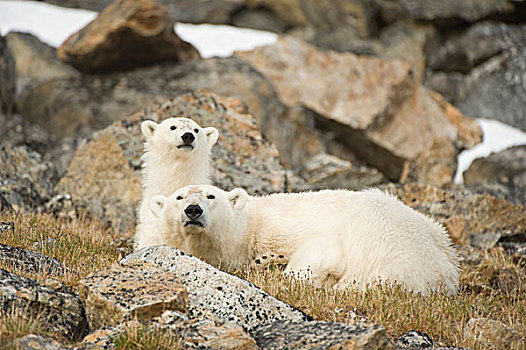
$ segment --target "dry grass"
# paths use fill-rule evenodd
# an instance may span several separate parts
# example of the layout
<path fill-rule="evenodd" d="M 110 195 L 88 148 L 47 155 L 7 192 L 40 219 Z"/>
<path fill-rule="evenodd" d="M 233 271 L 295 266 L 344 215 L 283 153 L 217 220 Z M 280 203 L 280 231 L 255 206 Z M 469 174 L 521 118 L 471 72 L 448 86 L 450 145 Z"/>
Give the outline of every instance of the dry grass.
<path fill-rule="evenodd" d="M 413 329 L 428 333 L 435 341 L 443 345 L 468 347 L 476 349 L 480 348 L 479 344 L 463 340 L 462 334 L 465 325 L 470 318 L 487 317 L 501 322 L 514 329 L 520 334 L 526 335 L 526 290 L 525 269 L 497 248 L 483 254 L 483 261 L 478 265 L 464 265 L 461 277 L 461 289 L 457 296 L 451 297 L 436 294 L 424 297 L 404 290 L 399 287 L 376 286 L 364 292 L 354 290 L 340 291 L 329 289 L 316 289 L 283 276 L 281 268 L 271 267 L 263 269 L 252 268 L 240 271 L 237 274 L 259 286 L 270 294 L 313 316 L 315 319 L 340 322 L 350 322 L 362 319 L 371 322 L 384 325 L 391 336 L 395 338 Z"/>
<path fill-rule="evenodd" d="M 15 349 L 15 346 L 10 344 L 14 339 L 28 334 L 47 335 L 48 331 L 45 326 L 45 322 L 43 322 L 39 319 L 28 315 L 30 314 L 24 310 L 13 308 L 12 310 L 6 311 L 0 310 L 0 345 L 4 346 L 8 349 Z"/>
<path fill-rule="evenodd" d="M 114 342 L 116 350 L 174 350 L 183 349 L 180 338 L 175 333 L 168 330 L 164 330 L 153 328 L 135 323 L 134 323 L 126 327 L 124 331 Z"/>
<path fill-rule="evenodd" d="M 119 259 L 119 252 L 113 243 L 112 233 L 100 223 L 92 220 L 82 219 L 71 221 L 59 219 L 50 214 L 42 214 L 22 213 L 16 214 L 3 211 L 0 215 L 0 221 L 12 221 L 16 224 L 14 233 L 4 231 L 0 238 L 0 243 L 15 247 L 36 251 L 60 260 L 69 271 L 59 279 L 74 290 L 79 281 L 93 272 L 108 266 Z M 36 274 L 21 271 L 3 262 L 0 267 L 24 276 L 40 280 L 50 277 L 57 278 L 57 276 L 50 276 L 43 272 Z"/>
<path fill-rule="evenodd" d="M 316 289 L 303 283 L 285 278 L 279 266 L 260 269 L 244 269 L 236 274 L 247 279 L 273 295 L 320 320 L 349 322 L 362 319 L 384 325 L 393 338 L 414 329 L 428 333 L 435 341 L 445 345 L 480 348 L 479 344 L 462 342 L 463 327 L 470 318 L 485 317 L 502 322 L 526 336 L 526 268 L 523 262 L 515 261 L 497 248 L 483 254 L 482 263 L 471 265 L 465 263 L 461 276 L 461 291 L 454 297 L 435 295 L 424 297 L 407 292 L 398 287 L 375 287 L 363 292 L 350 290 L 336 291 L 329 289 Z M 105 268 L 119 259 L 119 252 L 113 244 L 112 233 L 96 222 L 85 220 L 70 222 L 59 220 L 50 215 L 0 213 L 0 221 L 15 221 L 15 234 L 4 232 L 0 237 L 0 243 L 33 250 L 33 245 L 49 238 L 57 239 L 52 245 L 43 245 L 37 250 L 61 261 L 71 271 L 61 280 L 74 290 L 79 280 L 97 270 Z M 156 334 L 158 340 L 153 339 L 148 331 L 138 328 L 129 330 L 119 339 L 119 349 L 137 348 L 141 349 L 168 348 L 174 344 L 173 334 Z M 32 319 L 26 326 L 19 319 L 18 326 L 12 326 L 6 331 L 7 324 L 4 320 L 0 325 L 1 336 L 38 332 L 38 327 Z M 38 279 L 49 277 L 41 274 L 27 276 Z M 0 266 L 14 272 L 10 267 Z M 37 327 L 35 332 L 32 327 Z"/>

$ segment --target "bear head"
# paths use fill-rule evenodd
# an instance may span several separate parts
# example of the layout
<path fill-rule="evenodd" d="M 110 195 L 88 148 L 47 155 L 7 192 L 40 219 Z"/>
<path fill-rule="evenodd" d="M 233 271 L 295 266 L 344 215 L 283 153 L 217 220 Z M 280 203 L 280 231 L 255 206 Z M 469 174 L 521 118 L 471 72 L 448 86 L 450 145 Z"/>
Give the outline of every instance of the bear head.
<path fill-rule="evenodd" d="M 160 123 L 150 120 L 143 121 L 141 125 L 141 131 L 146 141 L 148 151 L 170 152 L 175 154 L 176 156 L 183 157 L 187 156 L 193 152 L 201 150 L 209 152 L 218 139 L 219 133 L 217 129 L 213 127 L 209 127 L 203 128 L 191 119 L 180 117 L 170 118 L 164 120 Z"/>
<path fill-rule="evenodd" d="M 231 232 L 233 228 L 237 227 L 239 215 L 250 197 L 244 189 L 237 188 L 229 192 L 224 191 L 214 186 L 206 185 L 189 185 L 178 190 L 168 197 L 161 195 L 157 195 L 151 198 L 150 203 L 150 209 L 157 218 L 163 220 L 168 227 L 170 233 L 186 237 L 201 233 L 205 235 L 212 241 L 221 240 L 218 236 L 227 232 Z M 206 238 L 201 236 L 200 239 Z"/>

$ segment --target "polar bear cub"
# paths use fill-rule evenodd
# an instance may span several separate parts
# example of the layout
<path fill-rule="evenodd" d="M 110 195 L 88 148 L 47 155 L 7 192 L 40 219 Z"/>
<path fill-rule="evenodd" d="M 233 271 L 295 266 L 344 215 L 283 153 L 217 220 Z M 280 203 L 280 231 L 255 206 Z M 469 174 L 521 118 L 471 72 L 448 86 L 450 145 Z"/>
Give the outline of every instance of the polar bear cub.
<path fill-rule="evenodd" d="M 151 210 L 160 221 L 167 240 L 162 243 L 171 244 L 212 264 L 234 269 L 253 262 L 257 259 L 284 259 L 289 261 L 285 271 L 300 277 L 307 277 L 317 286 L 331 285 L 343 288 L 353 285 L 363 289 L 368 285 L 379 281 L 402 283 L 410 290 L 424 294 L 434 291 L 439 291 L 453 294 L 457 292 L 459 273 L 458 258 L 444 229 L 432 219 L 417 212 L 402 203 L 395 198 L 376 189 L 357 192 L 342 190 L 329 190 L 292 194 L 276 194 L 260 197 L 249 196 L 242 188 L 226 192 L 214 186 L 186 186 L 169 197 L 155 195 L 150 202 Z"/>
<path fill-rule="evenodd" d="M 177 118 L 169 118 L 159 123 L 149 120 L 142 122 L 141 130 L 145 140 L 144 148 L 145 152 L 142 158 L 143 166 L 143 197 L 138 209 L 138 222 L 135 238 L 138 248 L 159 244 L 161 238 L 157 236 L 156 231 L 157 223 L 149 208 L 150 199 L 156 194 L 169 195 L 181 187 L 192 184 L 210 184 L 209 180 L 211 168 L 210 156 L 213 145 L 218 141 L 219 131 L 213 127 L 202 128 L 191 119 L 179 117 Z"/>

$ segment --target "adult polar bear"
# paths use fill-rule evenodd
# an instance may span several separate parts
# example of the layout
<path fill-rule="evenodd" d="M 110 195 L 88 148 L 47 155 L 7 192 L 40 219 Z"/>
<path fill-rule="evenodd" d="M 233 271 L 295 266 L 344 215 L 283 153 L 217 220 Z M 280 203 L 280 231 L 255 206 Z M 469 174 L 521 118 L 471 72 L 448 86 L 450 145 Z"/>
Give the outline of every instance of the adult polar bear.
<path fill-rule="evenodd" d="M 333 285 L 341 288 L 356 284 L 360 289 L 378 281 L 402 283 L 411 290 L 424 294 L 435 290 L 452 294 L 457 292 L 459 273 L 457 256 L 444 229 L 433 220 L 409 208 L 393 197 L 378 190 L 356 192 L 341 190 L 329 190 L 292 194 L 277 194 L 261 197 L 251 197 L 242 188 L 226 192 L 214 186 L 188 186 L 177 190 L 171 197 L 154 196 L 150 203 L 152 211 L 159 220 L 160 228 L 169 239 L 166 244 L 175 242 L 179 248 L 210 263 L 234 269 L 260 258 L 289 260 L 286 271 L 301 276 L 307 276 L 317 286 Z"/>
<path fill-rule="evenodd" d="M 155 195 L 170 195 L 176 190 L 187 185 L 210 184 L 209 180 L 211 168 L 210 161 L 211 149 L 218 139 L 219 131 L 213 127 L 203 128 L 191 119 L 180 117 L 165 119 L 159 124 L 151 120 L 142 121 L 141 131 L 145 139 L 143 160 L 143 196 L 138 211 L 138 222 L 135 238 L 138 248 L 159 244 L 163 239 L 156 234 L 156 221 L 149 208 L 150 199 Z"/>

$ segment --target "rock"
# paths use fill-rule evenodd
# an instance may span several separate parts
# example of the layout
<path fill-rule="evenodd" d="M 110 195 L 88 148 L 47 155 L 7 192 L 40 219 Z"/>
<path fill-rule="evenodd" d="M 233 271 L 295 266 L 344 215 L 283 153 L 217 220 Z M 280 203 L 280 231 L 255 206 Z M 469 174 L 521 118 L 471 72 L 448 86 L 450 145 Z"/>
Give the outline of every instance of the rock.
<path fill-rule="evenodd" d="M 69 293 L 57 292 L 41 286 L 33 279 L 22 277 L 4 270 L 0 269 L 0 308 L 8 311 L 13 310 L 29 317 L 38 318 L 43 325 L 51 331 L 73 340 L 79 340 L 88 333 L 88 325 L 83 307 L 81 302 L 76 295 Z"/>
<path fill-rule="evenodd" d="M 506 0 L 483 0 L 472 2 L 459 2 L 452 0 L 437 2 L 430 0 L 374 0 L 378 7 L 379 5 L 381 15 L 383 19 L 389 22 L 395 21 L 399 19 L 409 18 L 415 21 L 432 21 L 440 23 L 446 23 L 446 21 L 462 21 L 472 23 L 488 17 L 505 14 L 512 12 L 514 8 L 511 2 Z"/>
<path fill-rule="evenodd" d="M 526 53 L 526 25 L 513 25 L 489 22 L 482 22 L 470 26 L 467 30 L 456 36 L 452 36 L 445 44 L 428 53 L 430 67 L 433 71 L 426 80 L 426 85 L 444 94 L 449 101 L 457 106 L 465 114 L 475 117 L 499 120 L 522 130 L 526 131 L 526 119 L 524 118 L 523 107 L 526 103 L 526 84 L 524 74 L 526 70 L 526 64 L 523 58 Z"/>
<path fill-rule="evenodd" d="M 173 28 L 175 21 L 168 16 L 164 7 L 154 0 L 116 0 L 102 11 L 97 17 L 85 27 L 68 38 L 57 50 L 57 56 L 64 61 L 85 72 L 93 72 L 125 69 L 140 65 L 167 60 L 184 61 L 200 58 L 198 51 L 190 44 L 180 39 L 175 33 Z"/>
<path fill-rule="evenodd" d="M 430 186 L 417 184 L 395 185 L 380 185 L 379 188 L 395 195 L 408 206 L 434 218 L 440 223 L 454 220 L 464 222 L 466 226 L 462 233 L 462 237 L 470 234 L 470 241 L 484 238 L 477 235 L 490 235 L 499 234 L 494 244 L 502 237 L 513 237 L 523 234 L 526 229 L 526 207 L 515 205 L 504 199 L 497 198 L 488 194 L 479 194 L 471 190 L 463 188 L 445 190 Z"/>
<path fill-rule="evenodd" d="M 0 148 L 0 181 L 0 195 L 8 206 L 16 211 L 27 210 L 41 210 L 43 205 L 52 195 L 53 187 L 58 180 L 56 172 L 52 165 L 46 162 L 42 161 L 41 155 L 31 150 L 27 147 L 21 146 L 13 148 L 7 145 L 2 145 Z"/>
<path fill-rule="evenodd" d="M 447 140 L 454 145 L 454 154 L 450 154 L 450 162 L 456 162 L 456 154 L 460 148 L 468 148 L 481 141 L 480 127 L 471 119 L 463 116 L 450 105 L 415 82 L 409 64 L 399 61 L 385 61 L 369 57 L 360 57 L 347 53 L 321 52 L 301 41 L 288 37 L 282 37 L 276 45 L 257 48 L 250 52 L 238 52 L 237 55 L 251 64 L 269 78 L 284 103 L 289 106 L 300 105 L 308 107 L 320 115 L 318 126 L 335 134 L 336 138 L 369 163 L 379 169 L 391 180 L 399 180 L 406 162 L 412 162 L 423 152 L 432 150 L 436 140 Z M 451 182 L 454 169 L 446 173 L 447 179 L 439 179 L 439 184 Z"/>
<path fill-rule="evenodd" d="M 5 114 L 10 117 L 13 109 L 15 98 L 16 77 L 15 68 L 15 63 L 10 49 L 6 42 L 6 38 L 0 34 L 0 115 Z"/>
<path fill-rule="evenodd" d="M 341 159 L 330 154 L 320 153 L 307 161 L 302 169 L 298 172 L 302 178 L 306 180 L 307 184 L 303 188 L 300 186 L 291 186 L 289 180 L 289 188 L 295 192 L 303 190 L 316 190 L 340 188 L 356 190 L 377 185 L 387 181 L 383 175 L 378 170 Z"/>
<path fill-rule="evenodd" d="M 471 235 L 468 229 L 467 221 L 463 215 L 457 214 L 458 215 L 453 215 L 446 219 L 443 223 L 444 226 L 447 230 L 452 240 L 456 244 L 462 244 L 466 245 L 470 244 Z"/>
<path fill-rule="evenodd" d="M 280 320 L 299 321 L 311 320 L 309 316 L 287 304 L 278 300 L 246 281 L 219 270 L 207 264 L 172 247 L 164 246 L 157 246 L 142 249 L 129 255 L 121 261 L 121 265 L 127 266 L 133 261 L 137 259 L 155 263 L 177 276 L 186 287 L 189 295 L 189 318 L 197 318 L 211 314 L 226 322 L 233 322 L 249 331 L 264 324 Z"/>
<path fill-rule="evenodd" d="M 481 348 L 490 350 L 495 349 L 508 349 L 519 348 L 524 345 L 524 337 L 519 334 L 518 332 L 498 321 L 486 318 L 471 318 L 467 323 L 464 328 L 462 341 L 466 343 L 476 343 Z"/>
<path fill-rule="evenodd" d="M 100 136 L 84 144 L 78 148 L 66 174 L 56 186 L 56 192 L 70 194 L 79 214 L 88 214 L 110 225 L 120 232 L 130 232 L 135 225 L 135 208 L 141 197 L 141 182 L 138 173 L 131 168 L 126 157 L 115 136 L 110 133 L 102 133 Z"/>
<path fill-rule="evenodd" d="M 516 146 L 497 153 L 491 153 L 488 157 L 475 159 L 467 170 L 463 174 L 464 184 L 468 186 L 478 186 L 492 183 L 503 186 L 509 189 L 510 196 L 515 199 L 521 204 L 526 206 L 526 146 Z"/>
<path fill-rule="evenodd" d="M 1 223 L 0 221 L 0 236 L 2 236 L 5 234 L 3 233 L 14 235 L 14 230 L 15 226 L 14 222 L 6 222 L 2 221 Z"/>
<path fill-rule="evenodd" d="M 114 327 L 126 320 L 148 321 L 154 317 L 159 316 L 166 310 L 175 310 L 186 314 L 188 307 L 188 294 L 185 287 L 181 283 L 176 275 L 154 264 L 139 261 L 131 262 L 126 266 L 115 266 L 95 273 L 79 282 L 79 295 L 85 306 L 87 318 L 91 329 L 96 329 L 106 326 Z"/>
<path fill-rule="evenodd" d="M 391 349 L 393 348 L 387 337 L 386 330 L 381 326 L 371 326 L 361 323 L 351 324 L 335 323 L 316 321 L 299 323 L 301 322 L 281 320 L 261 326 L 251 331 L 251 335 L 256 339 L 259 349 L 330 349 Z"/>
<path fill-rule="evenodd" d="M 54 339 L 50 337 L 38 335 L 30 334 L 19 338 L 18 338 L 13 341 L 13 345 L 15 349 L 32 350 L 64 350 L 69 349 L 58 342 Z"/>
<path fill-rule="evenodd" d="M 434 348 L 434 342 L 431 337 L 427 334 L 416 330 L 412 330 L 397 338 L 395 342 L 398 345 L 405 347 L 422 349 L 423 348 Z"/>
<path fill-rule="evenodd" d="M 212 178 L 214 184 L 225 189 L 241 187 L 254 194 L 259 194 L 286 191 L 285 171 L 280 163 L 279 154 L 275 147 L 263 138 L 253 117 L 247 113 L 246 108 L 240 101 L 230 98 L 223 98 L 210 93 L 200 92 L 180 96 L 163 104 L 150 107 L 93 135 L 92 139 L 78 149 L 68 171 L 56 187 L 56 192 L 71 194 L 78 211 L 88 213 L 106 222 L 121 232 L 131 232 L 135 226 L 136 209 L 141 196 L 141 175 L 140 170 L 143 141 L 139 125 L 144 119 L 162 120 L 172 116 L 187 116 L 203 126 L 214 126 L 220 131 L 220 137 L 212 152 L 212 163 L 214 167 Z"/>
<path fill-rule="evenodd" d="M 58 260 L 38 252 L 28 250 L 9 246 L 4 244 L 0 244 L 0 260 L 4 265 L 10 266 L 13 270 L 25 273 L 54 275 L 58 276 L 62 276 L 66 271 L 62 263 Z"/>

